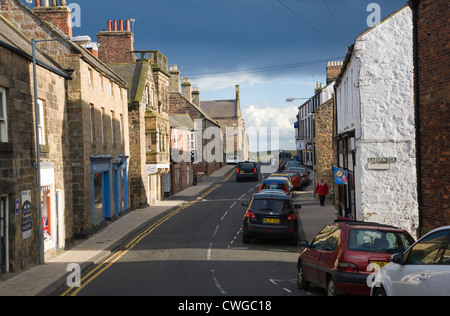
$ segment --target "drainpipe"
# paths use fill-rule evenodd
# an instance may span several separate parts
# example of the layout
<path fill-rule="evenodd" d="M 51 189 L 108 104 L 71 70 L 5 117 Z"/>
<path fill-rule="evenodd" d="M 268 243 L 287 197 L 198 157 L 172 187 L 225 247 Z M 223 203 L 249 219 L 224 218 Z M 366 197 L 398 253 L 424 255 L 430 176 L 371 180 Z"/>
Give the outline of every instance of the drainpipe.
<path fill-rule="evenodd" d="M 419 75 L 420 71 L 419 62 L 419 55 L 418 26 L 418 16 L 419 0 L 410 0 L 409 4 L 413 12 L 413 27 L 414 69 L 414 77 L 415 119 L 416 141 L 416 159 L 417 181 L 417 192 L 418 202 L 419 222 L 418 235 L 420 238 L 423 234 L 423 205 L 422 182 L 422 178 L 421 147 L 421 133 L 420 126 L 421 128 L 420 105 L 420 88 Z"/>

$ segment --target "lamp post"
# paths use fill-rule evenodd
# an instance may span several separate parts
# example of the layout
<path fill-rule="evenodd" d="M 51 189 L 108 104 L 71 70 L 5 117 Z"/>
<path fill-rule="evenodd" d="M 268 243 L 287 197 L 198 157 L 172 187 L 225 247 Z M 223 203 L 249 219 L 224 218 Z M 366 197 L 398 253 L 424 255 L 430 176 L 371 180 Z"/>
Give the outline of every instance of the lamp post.
<path fill-rule="evenodd" d="M 36 162 L 37 174 L 37 196 L 39 215 L 39 228 L 38 232 L 39 238 L 39 264 L 41 265 L 45 264 L 44 255 L 44 234 L 42 220 L 41 190 L 41 181 L 40 176 L 41 172 L 40 163 L 40 144 L 39 121 L 39 112 L 38 97 L 37 74 L 36 44 L 42 42 L 69 42 L 73 39 L 69 38 L 65 39 L 61 38 L 62 39 L 37 40 L 33 39 L 31 40 L 32 48 L 33 77 L 34 87 L 34 97 L 35 119 L 36 150 L 37 164 Z"/>

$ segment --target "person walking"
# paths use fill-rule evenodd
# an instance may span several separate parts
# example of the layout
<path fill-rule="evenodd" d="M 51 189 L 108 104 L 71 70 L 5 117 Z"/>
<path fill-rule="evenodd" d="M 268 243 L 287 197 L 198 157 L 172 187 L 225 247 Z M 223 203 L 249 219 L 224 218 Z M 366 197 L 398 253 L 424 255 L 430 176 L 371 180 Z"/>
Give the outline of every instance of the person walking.
<path fill-rule="evenodd" d="M 320 203 L 321 207 L 325 205 L 325 199 L 329 191 L 327 183 L 325 182 L 323 178 L 320 178 L 320 180 L 316 187 L 315 192 L 314 190 L 315 198 L 318 194 L 319 195 Z"/>

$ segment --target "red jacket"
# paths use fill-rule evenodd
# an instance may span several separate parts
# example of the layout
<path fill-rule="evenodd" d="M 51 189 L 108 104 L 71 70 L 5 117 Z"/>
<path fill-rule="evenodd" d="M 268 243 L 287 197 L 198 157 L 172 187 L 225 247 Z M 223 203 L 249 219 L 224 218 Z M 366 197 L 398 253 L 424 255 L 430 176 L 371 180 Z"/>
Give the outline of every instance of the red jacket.
<path fill-rule="evenodd" d="M 329 190 L 327 184 L 324 182 L 321 186 L 320 181 L 317 185 L 315 190 L 314 193 L 319 195 L 320 196 L 326 196 L 328 194 Z"/>

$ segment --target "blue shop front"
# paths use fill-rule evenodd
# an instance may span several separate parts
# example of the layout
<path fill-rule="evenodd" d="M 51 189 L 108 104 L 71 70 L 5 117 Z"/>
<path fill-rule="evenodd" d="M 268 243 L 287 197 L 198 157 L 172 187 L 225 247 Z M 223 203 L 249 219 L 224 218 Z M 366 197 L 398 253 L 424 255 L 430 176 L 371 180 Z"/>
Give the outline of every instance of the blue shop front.
<path fill-rule="evenodd" d="M 124 156 L 115 157 L 104 155 L 91 156 L 91 161 L 92 201 L 92 214 L 93 226 L 97 226 L 106 221 L 110 221 L 121 215 L 125 211 L 129 208 L 128 201 L 128 156 Z"/>

